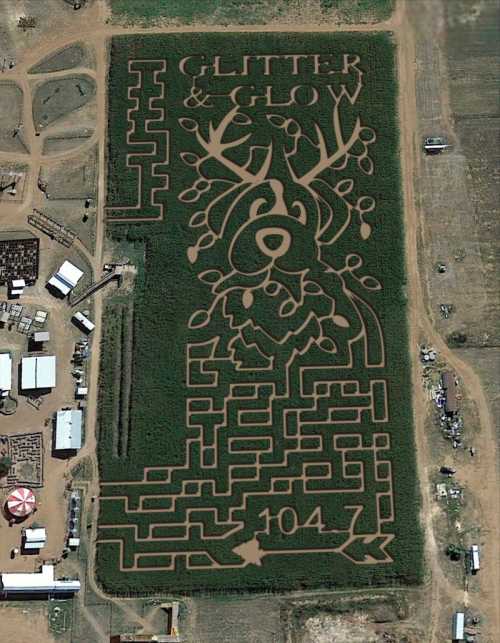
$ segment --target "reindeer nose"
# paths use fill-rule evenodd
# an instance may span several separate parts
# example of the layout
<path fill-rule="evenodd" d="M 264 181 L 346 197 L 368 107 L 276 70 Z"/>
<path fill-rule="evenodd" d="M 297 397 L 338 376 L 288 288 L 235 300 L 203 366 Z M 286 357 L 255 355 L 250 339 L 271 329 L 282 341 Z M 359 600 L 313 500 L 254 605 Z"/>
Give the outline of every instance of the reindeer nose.
<path fill-rule="evenodd" d="M 269 227 L 257 231 L 255 237 L 257 245 L 261 252 L 272 259 L 276 259 L 283 256 L 287 252 L 290 247 L 291 241 L 291 235 L 286 229 L 278 227 Z"/>

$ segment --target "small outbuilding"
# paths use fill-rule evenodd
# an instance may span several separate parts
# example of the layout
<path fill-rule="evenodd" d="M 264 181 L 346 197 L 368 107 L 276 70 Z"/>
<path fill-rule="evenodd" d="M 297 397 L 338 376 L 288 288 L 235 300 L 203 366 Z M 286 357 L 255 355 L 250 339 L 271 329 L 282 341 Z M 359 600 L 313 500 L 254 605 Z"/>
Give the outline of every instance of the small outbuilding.
<path fill-rule="evenodd" d="M 26 283 L 25 279 L 12 279 L 9 284 L 9 292 L 10 296 L 19 296 L 23 294 Z"/>
<path fill-rule="evenodd" d="M 38 551 L 44 547 L 45 547 L 47 539 L 46 530 L 45 528 L 27 528 L 22 530 L 22 534 L 23 538 L 22 547 L 24 551 Z"/>
<path fill-rule="evenodd" d="M 452 640 L 454 643 L 457 642 L 464 641 L 465 633 L 465 614 L 462 612 L 454 612 L 452 620 Z"/>
<path fill-rule="evenodd" d="M 70 262 L 66 260 L 55 274 L 51 278 L 48 283 L 53 288 L 60 292 L 63 296 L 67 296 L 76 286 L 84 273 L 77 267 Z"/>
<path fill-rule="evenodd" d="M 79 409 L 69 409 L 57 411 L 56 421 L 54 447 L 54 451 L 70 451 L 79 450 L 82 445 L 82 428 L 83 412 Z"/>
<path fill-rule="evenodd" d="M 49 331 L 37 331 L 33 333 L 33 340 L 36 344 L 46 342 L 50 341 L 50 335 Z"/>
<path fill-rule="evenodd" d="M 40 355 L 38 356 L 31 356 L 22 358 L 21 369 L 21 388 L 24 392 L 26 390 L 45 389 L 53 389 L 56 385 L 56 356 Z"/>
<path fill-rule="evenodd" d="M 80 329 L 88 334 L 92 332 L 95 328 L 95 324 L 89 320 L 87 316 L 80 312 L 76 312 L 72 318 L 73 323 Z"/>
<path fill-rule="evenodd" d="M 470 569 L 472 574 L 476 574 L 480 569 L 480 557 L 479 546 L 475 544 L 470 547 L 469 553 L 470 563 Z"/>
<path fill-rule="evenodd" d="M 0 353 L 0 397 L 7 397 L 12 387 L 12 359 L 9 353 Z"/>

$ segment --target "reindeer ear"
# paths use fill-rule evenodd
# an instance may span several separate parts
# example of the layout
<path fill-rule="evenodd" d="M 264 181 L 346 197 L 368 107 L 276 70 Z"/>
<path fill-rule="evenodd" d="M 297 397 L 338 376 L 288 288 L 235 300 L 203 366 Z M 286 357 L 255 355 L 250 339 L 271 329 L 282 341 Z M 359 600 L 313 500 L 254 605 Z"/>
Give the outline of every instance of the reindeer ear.
<path fill-rule="evenodd" d="M 283 128 L 285 125 L 287 119 L 286 119 L 282 116 L 278 114 L 267 114 L 266 117 L 269 123 L 273 126 L 277 128 Z"/>
<path fill-rule="evenodd" d="M 179 118 L 178 121 L 182 128 L 189 132 L 194 132 L 198 131 L 199 127 L 199 126 L 198 122 L 193 119 L 189 118 Z"/>
<path fill-rule="evenodd" d="M 252 123 L 253 121 L 250 116 L 244 113 L 239 112 L 234 115 L 232 119 L 232 123 L 238 125 L 248 125 Z"/>

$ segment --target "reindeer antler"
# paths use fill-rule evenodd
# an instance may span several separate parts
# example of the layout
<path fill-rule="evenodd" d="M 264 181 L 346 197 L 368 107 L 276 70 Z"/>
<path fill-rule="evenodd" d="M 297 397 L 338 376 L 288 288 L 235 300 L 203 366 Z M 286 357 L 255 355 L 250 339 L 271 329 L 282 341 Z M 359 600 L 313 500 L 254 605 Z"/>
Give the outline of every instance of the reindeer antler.
<path fill-rule="evenodd" d="M 357 141 L 362 127 L 361 122 L 358 116 L 352 132 L 348 140 L 344 141 L 340 122 L 339 103 L 338 101 L 333 108 L 333 129 L 337 146 L 336 151 L 330 155 L 328 154 L 327 147 L 323 133 L 317 123 L 315 123 L 315 128 L 318 139 L 318 147 L 320 155 L 319 161 L 314 167 L 301 177 L 297 179 L 300 184 L 307 186 L 324 170 L 330 167 L 337 161 L 345 156 Z"/>
<path fill-rule="evenodd" d="M 272 154 L 272 142 L 268 147 L 268 152 L 259 170 L 256 174 L 250 172 L 244 167 L 227 158 L 224 154 L 225 151 L 243 144 L 251 137 L 250 133 L 235 140 L 224 143 L 222 141 L 224 134 L 238 112 L 240 106 L 236 106 L 226 114 L 215 129 L 212 120 L 209 124 L 209 134 L 208 139 L 203 138 L 198 128 L 196 131 L 196 137 L 199 144 L 206 151 L 208 156 L 213 158 L 240 178 L 241 181 L 247 183 L 257 183 L 262 181 L 265 177 L 271 164 Z"/>

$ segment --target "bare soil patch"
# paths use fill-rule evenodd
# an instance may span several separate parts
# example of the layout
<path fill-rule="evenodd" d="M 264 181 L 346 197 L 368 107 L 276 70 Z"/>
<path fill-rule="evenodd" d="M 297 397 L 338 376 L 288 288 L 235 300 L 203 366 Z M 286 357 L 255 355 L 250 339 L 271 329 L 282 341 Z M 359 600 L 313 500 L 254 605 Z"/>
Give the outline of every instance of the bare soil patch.
<path fill-rule="evenodd" d="M 29 69 L 29 74 L 35 74 L 57 72 L 70 69 L 77 67 L 94 67 L 95 63 L 92 51 L 82 43 L 75 43 L 51 54 Z"/>
<path fill-rule="evenodd" d="M 79 128 L 73 130 L 69 129 L 65 129 L 60 132 L 44 138 L 43 147 L 43 153 L 48 156 L 76 149 L 89 140 L 93 133 L 92 129 Z"/>
<path fill-rule="evenodd" d="M 46 165 L 42 165 L 41 178 L 47 185 L 46 192 L 49 201 L 66 200 L 82 200 L 95 197 L 97 180 L 97 146 L 86 153 L 77 157 L 72 156 L 70 167 L 66 160 L 58 162 L 56 161 Z"/>
<path fill-rule="evenodd" d="M 0 112 L 1 116 L 0 125 L 0 151 L 19 153 L 23 153 L 27 151 L 25 146 L 20 137 L 15 131 L 21 126 L 23 118 L 23 92 L 15 82 L 5 82 L 0 82 Z"/>
<path fill-rule="evenodd" d="M 36 86 L 33 93 L 33 116 L 35 128 L 38 131 L 84 106 L 93 99 L 96 89 L 95 82 L 90 76 L 82 75 L 76 75 L 47 81 Z"/>
<path fill-rule="evenodd" d="M 33 55 L 39 48 L 50 44 L 53 51 L 61 47 L 61 34 L 75 33 L 75 39 L 81 38 L 81 33 L 90 26 L 94 27 L 97 14 L 97 0 L 87 0 L 85 8 L 76 12 L 71 5 L 63 0 L 21 0 L 14 2 L 10 0 L 0 0 L 0 13 L 2 20 L 0 24 L 0 55 L 19 64 L 27 56 Z M 35 28 L 23 30 L 18 27 L 18 21 L 20 16 L 33 16 L 37 22 Z M 35 53 L 33 64 L 45 56 Z"/>
<path fill-rule="evenodd" d="M 6 642 L 27 643 L 32 643 L 35 638 L 38 643 L 55 643 L 55 639 L 49 630 L 48 619 L 48 609 L 46 603 L 20 602 L 15 604 L 11 603 L 4 604 L 0 604 L 0 615 L 2 634 L 1 633 L 2 640 Z"/>

